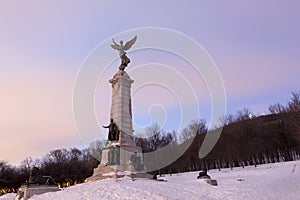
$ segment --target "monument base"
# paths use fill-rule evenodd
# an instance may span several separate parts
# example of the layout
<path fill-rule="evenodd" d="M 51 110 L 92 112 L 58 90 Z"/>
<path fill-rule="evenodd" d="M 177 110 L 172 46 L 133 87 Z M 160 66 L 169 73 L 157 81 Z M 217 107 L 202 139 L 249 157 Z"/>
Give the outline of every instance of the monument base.
<path fill-rule="evenodd" d="M 142 157 L 141 159 L 142 152 L 140 148 L 136 146 L 126 145 L 119 146 L 121 145 L 117 142 L 108 142 L 106 146 L 102 149 L 102 153 L 101 162 L 98 167 L 94 169 L 93 176 L 87 178 L 87 181 L 93 181 L 105 179 L 110 178 L 122 178 L 126 176 L 133 179 L 138 178 L 148 178 L 152 179 L 153 176 L 144 172 L 141 172 L 145 169 L 142 163 Z"/>
<path fill-rule="evenodd" d="M 134 180 L 134 179 L 141 178 L 152 179 L 153 177 L 153 176 L 144 172 L 141 173 L 132 171 L 126 171 L 118 170 L 119 165 L 111 166 L 106 166 L 101 164 L 96 168 L 94 169 L 94 173 L 92 177 L 87 178 L 87 181 L 94 181 L 101 180 L 109 178 L 117 179 L 118 178 L 128 177 Z"/>

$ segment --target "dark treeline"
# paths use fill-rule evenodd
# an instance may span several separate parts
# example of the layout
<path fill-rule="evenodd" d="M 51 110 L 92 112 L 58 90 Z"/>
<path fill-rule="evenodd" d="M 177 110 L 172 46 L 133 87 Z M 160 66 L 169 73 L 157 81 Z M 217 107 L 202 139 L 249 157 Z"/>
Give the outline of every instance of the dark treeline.
<path fill-rule="evenodd" d="M 213 130 L 207 131 L 205 120 L 194 121 L 186 128 L 182 132 L 177 141 L 173 134 L 167 134 L 156 127 L 149 129 L 147 135 L 154 135 L 149 138 L 137 139 L 137 145 L 141 146 L 145 152 L 149 152 L 154 151 L 164 146 L 166 135 L 169 141 L 173 141 L 173 145 L 175 150 L 188 143 L 192 142 L 187 151 L 177 160 L 168 166 L 151 173 L 172 173 L 208 169 L 215 169 L 239 167 L 269 163 L 296 160 L 300 158 L 300 92 L 294 92 L 288 104 L 284 106 L 277 103 L 269 106 L 269 115 L 256 116 L 248 109 L 239 110 L 236 115 L 229 115 L 220 120 L 221 124 Z M 199 159 L 199 150 L 206 134 L 213 134 L 222 127 L 222 133 L 217 143 L 211 152 L 205 158 Z"/>
<path fill-rule="evenodd" d="M 162 169 L 158 164 L 157 171 L 150 172 L 153 174 L 162 173 L 174 173 L 207 169 L 215 169 L 239 167 L 269 163 L 295 160 L 300 158 L 300 92 L 294 92 L 290 100 L 287 105 L 282 105 L 278 103 L 269 106 L 269 115 L 256 116 L 248 109 L 239 110 L 235 115 L 229 115 L 220 120 L 220 125 L 213 130 L 207 130 L 207 126 L 205 120 L 195 120 L 178 135 L 176 131 L 170 132 L 166 132 L 162 130 L 156 125 L 149 127 L 142 136 L 135 138 L 136 144 L 141 147 L 145 153 L 158 150 L 170 143 L 173 150 L 169 152 L 170 157 L 187 144 L 191 144 L 185 152 L 175 161 Z M 55 179 L 58 184 L 62 187 L 84 182 L 86 178 L 93 174 L 93 169 L 98 165 L 101 158 L 101 149 L 104 145 L 104 141 L 97 141 L 92 143 L 88 149 L 80 150 L 76 148 L 68 149 L 60 149 L 54 150 L 39 159 L 26 158 L 19 166 L 13 166 L 4 161 L 0 161 L 0 194 L 8 192 L 13 192 L 29 179 L 30 169 L 34 166 L 39 167 L 43 174 L 51 176 Z M 213 134 L 222 127 L 222 133 L 217 143 L 209 154 L 205 158 L 199 159 L 199 151 L 206 134 Z M 152 163 L 156 163 L 153 159 Z"/>
<path fill-rule="evenodd" d="M 86 178 L 91 176 L 93 173 L 93 169 L 99 165 L 99 161 L 92 154 L 101 155 L 101 149 L 103 146 L 103 142 L 97 141 L 92 143 L 88 149 L 80 150 L 76 148 L 66 149 L 60 149 L 54 150 L 50 152 L 41 158 L 33 160 L 31 157 L 27 158 L 22 161 L 20 166 L 15 166 L 11 165 L 4 161 L 0 161 L 0 195 L 4 193 L 10 192 L 14 192 L 20 187 L 22 183 L 28 182 L 31 168 L 35 166 L 39 168 L 42 174 L 52 176 L 60 187 L 64 187 L 84 182 Z"/>

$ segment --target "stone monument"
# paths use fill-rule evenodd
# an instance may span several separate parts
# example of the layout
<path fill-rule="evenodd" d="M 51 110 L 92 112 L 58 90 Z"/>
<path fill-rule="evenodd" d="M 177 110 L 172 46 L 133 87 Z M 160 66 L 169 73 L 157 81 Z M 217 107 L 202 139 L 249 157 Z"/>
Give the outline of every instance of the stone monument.
<path fill-rule="evenodd" d="M 136 36 L 124 45 L 122 40 L 119 45 L 113 40 L 112 48 L 118 50 L 120 55 L 121 63 L 118 71 L 109 82 L 112 86 L 112 99 L 110 115 L 110 124 L 102 127 L 109 129 L 108 139 L 106 145 L 102 150 L 102 157 L 100 165 L 94 170 L 94 175 L 86 180 L 90 181 L 108 178 L 117 178 L 126 176 L 135 177 L 144 177 L 151 178 L 151 176 L 145 173 L 138 173 L 143 170 L 142 149 L 136 145 L 133 138 L 132 117 L 131 94 L 131 84 L 134 82 L 126 72 L 125 69 L 130 62 L 130 60 L 126 55 L 125 50 L 128 50 L 135 42 L 138 36 Z"/>

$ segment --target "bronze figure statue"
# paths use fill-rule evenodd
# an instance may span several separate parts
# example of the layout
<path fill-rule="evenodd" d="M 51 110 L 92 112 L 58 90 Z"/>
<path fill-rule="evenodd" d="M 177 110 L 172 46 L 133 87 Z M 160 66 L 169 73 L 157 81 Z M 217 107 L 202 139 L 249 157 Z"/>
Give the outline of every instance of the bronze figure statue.
<path fill-rule="evenodd" d="M 112 118 L 111 121 L 109 125 L 107 126 L 103 126 L 103 128 L 107 128 L 109 129 L 108 140 L 111 141 L 118 141 L 119 139 L 119 130 L 116 124 L 116 122 L 115 124 Z"/>
<path fill-rule="evenodd" d="M 136 42 L 137 38 L 137 36 L 133 36 L 135 37 L 133 38 L 124 45 L 122 40 L 121 39 L 120 44 L 117 44 L 114 39 L 112 39 L 113 43 L 111 46 L 112 48 L 119 51 L 119 55 L 121 60 L 121 65 L 119 66 L 119 70 L 125 71 L 124 70 L 130 62 L 130 59 L 126 56 L 126 52 L 125 51 L 130 49 L 135 42 Z"/>

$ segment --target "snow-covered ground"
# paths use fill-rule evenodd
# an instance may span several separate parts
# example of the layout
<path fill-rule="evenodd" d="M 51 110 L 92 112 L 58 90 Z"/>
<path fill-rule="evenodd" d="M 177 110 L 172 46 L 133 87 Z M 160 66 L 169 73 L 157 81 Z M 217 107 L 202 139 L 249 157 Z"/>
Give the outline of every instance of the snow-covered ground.
<path fill-rule="evenodd" d="M 212 170 L 208 172 L 210 176 L 218 181 L 218 186 L 213 186 L 208 184 L 201 180 L 196 179 L 198 172 L 192 172 L 179 174 L 167 175 L 163 178 L 168 182 L 138 179 L 133 181 L 128 178 L 116 179 L 111 179 L 94 182 L 90 182 L 66 188 L 60 191 L 33 196 L 31 200 L 73 200 L 118 199 L 134 199 L 138 200 L 143 199 L 160 200 L 164 199 L 180 200 L 203 199 L 207 200 L 212 199 L 257 199 L 263 199 L 267 200 L 272 199 L 284 200 L 293 199 L 300 199 L 300 161 L 293 161 L 295 162 L 280 163 L 261 165 L 256 168 L 251 166 L 244 169 L 240 168 L 217 170 Z M 15 194 L 8 194 L 0 197 L 0 200 L 11 200 L 15 198 Z"/>

